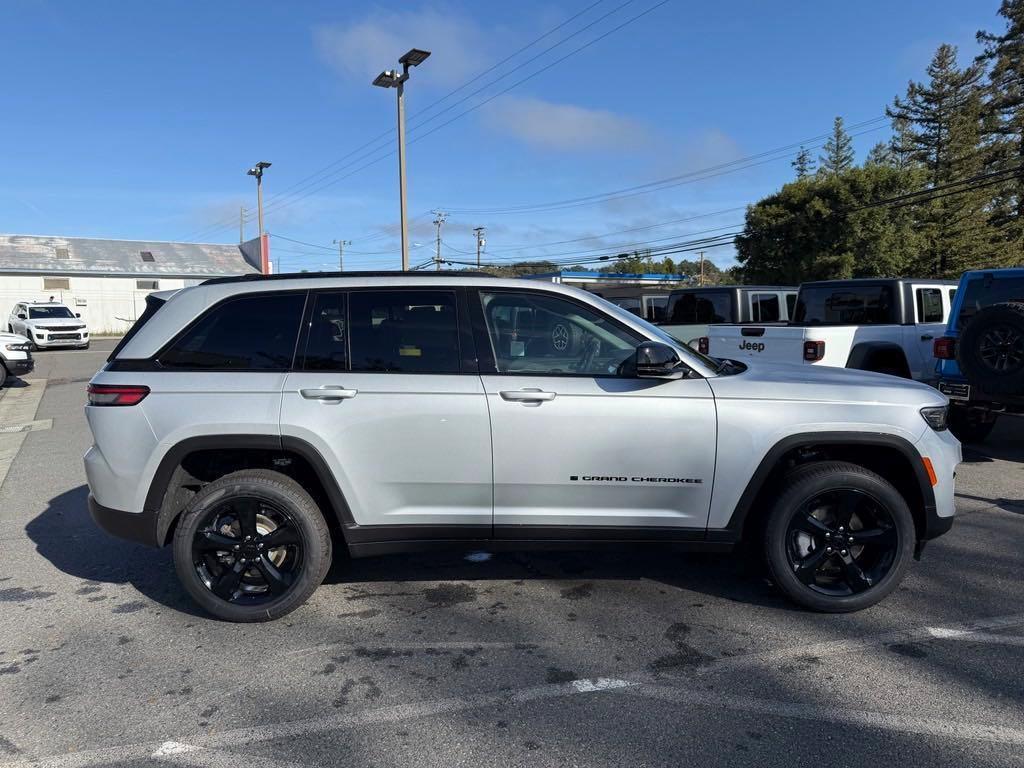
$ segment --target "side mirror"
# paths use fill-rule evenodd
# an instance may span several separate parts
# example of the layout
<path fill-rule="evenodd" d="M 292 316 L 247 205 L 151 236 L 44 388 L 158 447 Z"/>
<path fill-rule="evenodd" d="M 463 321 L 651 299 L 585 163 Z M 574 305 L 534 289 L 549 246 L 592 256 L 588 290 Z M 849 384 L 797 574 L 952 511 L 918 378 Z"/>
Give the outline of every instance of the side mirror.
<path fill-rule="evenodd" d="M 27 319 L 27 315 L 23 313 L 18 313 L 17 318 L 21 320 L 25 320 Z"/>
<path fill-rule="evenodd" d="M 75 317 L 77 318 L 81 318 L 81 313 L 75 313 Z"/>
<path fill-rule="evenodd" d="M 635 364 L 636 376 L 642 378 L 654 378 L 677 379 L 682 378 L 684 374 L 682 363 L 676 351 L 669 345 L 659 342 L 647 341 L 637 347 L 635 355 Z"/>

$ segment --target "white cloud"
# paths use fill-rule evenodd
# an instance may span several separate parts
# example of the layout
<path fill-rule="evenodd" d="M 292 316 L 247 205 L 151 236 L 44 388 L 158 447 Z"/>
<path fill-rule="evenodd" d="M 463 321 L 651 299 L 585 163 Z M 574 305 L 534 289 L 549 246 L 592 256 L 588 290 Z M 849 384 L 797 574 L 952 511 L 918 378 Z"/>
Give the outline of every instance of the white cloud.
<path fill-rule="evenodd" d="M 566 150 L 585 150 L 613 148 L 619 150 L 638 149 L 652 142 L 650 131 L 640 121 L 605 110 L 587 108 L 569 104 L 549 102 L 537 98 L 505 96 L 495 100 L 484 107 L 483 118 L 485 126 L 495 131 L 501 132 L 533 145 L 549 149 Z"/>
<path fill-rule="evenodd" d="M 433 51 L 431 57 L 416 74 L 416 79 L 445 86 L 460 85 L 486 67 L 483 51 L 493 50 L 495 31 L 482 29 L 477 23 L 449 12 L 432 9 L 412 11 L 397 11 L 377 8 L 364 19 L 353 23 L 323 25 L 313 28 L 314 41 L 321 57 L 345 77 L 370 81 L 382 70 L 397 67 L 397 58 L 412 47 Z"/>

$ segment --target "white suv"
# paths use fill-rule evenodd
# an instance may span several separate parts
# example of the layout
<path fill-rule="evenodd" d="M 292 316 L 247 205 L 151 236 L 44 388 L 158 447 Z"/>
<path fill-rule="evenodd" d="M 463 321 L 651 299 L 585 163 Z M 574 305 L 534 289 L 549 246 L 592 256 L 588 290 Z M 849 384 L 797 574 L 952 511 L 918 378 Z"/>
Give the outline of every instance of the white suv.
<path fill-rule="evenodd" d="M 32 302 L 24 301 L 15 304 L 8 321 L 8 331 L 26 337 L 33 344 L 34 348 L 45 348 L 63 346 L 73 346 L 87 349 L 90 345 L 88 328 L 79 313 L 75 313 L 64 304 L 57 302 Z"/>
<path fill-rule="evenodd" d="M 324 578 L 335 546 L 356 557 L 446 547 L 494 550 L 639 544 L 722 551 L 750 541 L 764 555 L 777 588 L 804 607 L 844 612 L 872 605 L 894 589 L 925 542 L 951 528 L 954 511 L 954 475 L 961 446 L 946 428 L 947 398 L 922 384 L 859 371 L 734 363 L 703 356 L 627 311 L 575 288 L 466 273 L 350 273 L 218 279 L 181 291 L 150 294 L 146 311 L 90 382 L 86 414 L 95 442 L 85 456 L 92 515 L 99 525 L 117 535 L 158 547 L 172 542 L 177 575 L 195 600 L 214 615 L 239 622 L 278 618 L 301 604 Z M 572 345 L 555 344 L 555 326 L 571 328 Z"/>

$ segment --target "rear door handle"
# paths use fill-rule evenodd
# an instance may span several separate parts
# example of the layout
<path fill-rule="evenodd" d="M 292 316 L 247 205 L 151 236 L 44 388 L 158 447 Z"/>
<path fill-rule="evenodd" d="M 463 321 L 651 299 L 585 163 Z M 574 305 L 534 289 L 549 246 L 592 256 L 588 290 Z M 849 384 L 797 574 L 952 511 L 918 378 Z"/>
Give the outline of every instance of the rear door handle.
<path fill-rule="evenodd" d="M 500 396 L 506 401 L 527 403 L 538 403 L 555 399 L 557 393 L 544 391 L 537 389 L 521 389 L 523 390 L 503 391 L 500 392 Z"/>
<path fill-rule="evenodd" d="M 341 386 L 329 385 L 325 385 L 318 388 L 308 388 L 299 390 L 300 395 L 306 399 L 328 401 L 339 401 L 345 399 L 351 399 L 357 395 L 358 390 L 352 389 L 347 389 Z"/>

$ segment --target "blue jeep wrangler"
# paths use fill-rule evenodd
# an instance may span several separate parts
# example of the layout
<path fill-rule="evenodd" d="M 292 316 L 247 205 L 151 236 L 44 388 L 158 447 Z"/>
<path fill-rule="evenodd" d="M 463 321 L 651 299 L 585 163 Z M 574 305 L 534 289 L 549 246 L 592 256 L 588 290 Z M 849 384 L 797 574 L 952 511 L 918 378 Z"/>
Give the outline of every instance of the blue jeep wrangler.
<path fill-rule="evenodd" d="M 953 302 L 945 336 L 934 341 L 938 389 L 951 399 L 950 428 L 963 443 L 981 442 L 988 436 L 1000 414 L 1024 416 L 1024 268 L 967 271 L 962 277 Z"/>

